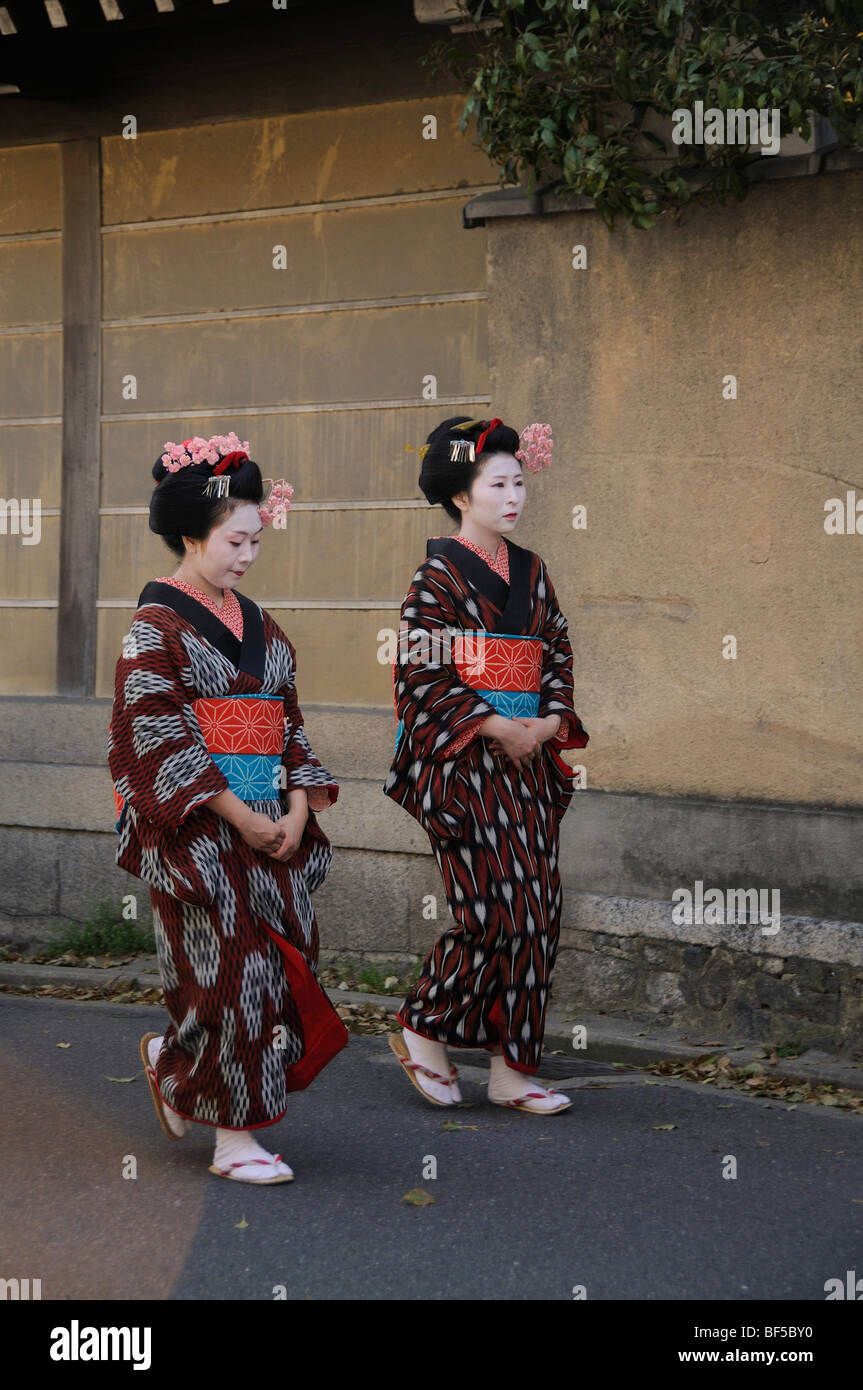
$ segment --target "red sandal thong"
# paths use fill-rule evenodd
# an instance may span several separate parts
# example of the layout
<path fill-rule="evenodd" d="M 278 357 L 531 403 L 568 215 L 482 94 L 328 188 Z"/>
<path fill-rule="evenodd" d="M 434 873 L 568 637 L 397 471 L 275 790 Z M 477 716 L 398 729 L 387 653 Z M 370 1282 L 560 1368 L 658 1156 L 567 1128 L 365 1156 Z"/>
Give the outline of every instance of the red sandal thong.
<path fill-rule="evenodd" d="M 239 1177 L 231 1170 L 258 1165 L 262 1165 L 271 1168 L 282 1161 L 281 1154 L 275 1154 L 272 1159 L 248 1159 L 231 1163 L 225 1168 L 220 1168 L 215 1165 L 210 1166 L 209 1171 L 215 1175 L 234 1181 L 249 1183 L 253 1185 L 272 1185 L 294 1181 L 294 1174 L 278 1174 L 271 1178 Z"/>
<path fill-rule="evenodd" d="M 559 1113 L 571 1107 L 573 1103 L 572 1099 L 556 1091 L 552 1088 L 548 1088 L 540 1092 L 526 1092 L 517 1098 L 505 1100 L 495 1100 L 491 1095 L 487 1096 L 491 1103 L 520 1111 L 524 1113 L 542 1115 L 550 1115 Z M 537 1106 L 529 1103 L 534 1100 L 543 1100 L 548 1097 L 558 1097 L 561 1103 L 549 1108 Z"/>

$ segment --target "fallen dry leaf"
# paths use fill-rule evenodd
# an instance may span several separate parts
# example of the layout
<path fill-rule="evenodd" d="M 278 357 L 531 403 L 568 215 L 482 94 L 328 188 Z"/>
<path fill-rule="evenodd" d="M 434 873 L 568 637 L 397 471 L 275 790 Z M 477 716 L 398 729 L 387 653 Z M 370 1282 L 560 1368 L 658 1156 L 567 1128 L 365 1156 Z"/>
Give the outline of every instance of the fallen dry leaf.
<path fill-rule="evenodd" d="M 235 1224 L 234 1229 L 246 1229 L 248 1226 L 244 1213 L 240 1222 Z"/>
<path fill-rule="evenodd" d="M 67 1042 L 61 1042 L 57 1044 L 57 1047 L 65 1049 L 70 1048 L 71 1044 Z"/>
<path fill-rule="evenodd" d="M 435 1202 L 435 1199 L 428 1193 L 421 1189 L 411 1189 L 401 1200 L 415 1206 L 426 1206 Z"/>
<path fill-rule="evenodd" d="M 127 1084 L 135 1081 L 136 1077 L 134 1076 L 122 1078 L 106 1075 L 106 1079 L 112 1082 L 123 1084 Z"/>
<path fill-rule="evenodd" d="M 655 1130 L 662 1131 L 669 1131 L 675 1129 L 677 1126 L 674 1124 L 666 1124 L 651 1127 Z"/>

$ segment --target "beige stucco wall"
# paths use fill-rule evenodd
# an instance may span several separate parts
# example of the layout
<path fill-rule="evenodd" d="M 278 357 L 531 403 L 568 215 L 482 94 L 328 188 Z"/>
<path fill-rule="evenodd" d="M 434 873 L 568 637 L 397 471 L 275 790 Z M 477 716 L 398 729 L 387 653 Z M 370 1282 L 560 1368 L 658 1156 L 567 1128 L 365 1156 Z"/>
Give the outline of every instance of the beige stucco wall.
<path fill-rule="evenodd" d="M 164 440 L 237 429 L 268 476 L 285 477 L 296 489 L 286 532 L 268 531 L 244 590 L 271 608 L 297 647 L 300 693 L 305 703 L 383 707 L 391 705 L 391 669 L 377 659 L 379 630 L 397 626 L 399 604 L 428 536 L 447 528 L 418 492 L 419 455 L 407 453 L 447 413 L 488 410 L 485 233 L 465 234 L 460 213 L 470 191 L 495 185 L 495 170 L 459 130 L 460 98 L 436 97 L 138 135 L 103 140 L 103 405 L 98 694 L 110 694 L 116 657 L 138 593 L 148 578 L 171 572 L 176 562 L 146 527 L 152 463 Z M 437 117 L 437 139 L 423 139 L 424 120 Z M 285 247 L 285 269 L 274 266 L 274 248 Z M 438 400 L 428 399 L 428 375 L 435 377 Z M 135 396 L 122 390 L 129 375 L 135 378 Z"/>
<path fill-rule="evenodd" d="M 824 503 L 854 487 L 863 499 L 863 457 L 860 452 L 863 296 L 859 233 L 863 211 L 863 173 L 846 173 L 756 186 L 744 203 L 697 210 L 646 233 L 621 225 L 612 235 L 594 212 L 489 221 L 489 347 L 493 412 L 517 422 L 551 420 L 556 440 L 552 468 L 529 480 L 529 500 L 516 539 L 544 553 L 569 622 L 575 651 L 577 705 L 589 730 L 588 785 L 606 790 L 799 802 L 827 806 L 863 804 L 863 663 L 860 659 L 859 618 L 863 535 L 826 535 Z M 573 246 L 587 248 L 587 269 L 571 269 Z M 723 400 L 723 377 L 737 377 L 737 400 Z M 587 508 L 587 529 L 572 529 L 572 508 Z M 737 659 L 723 658 L 725 636 L 737 638 Z"/>

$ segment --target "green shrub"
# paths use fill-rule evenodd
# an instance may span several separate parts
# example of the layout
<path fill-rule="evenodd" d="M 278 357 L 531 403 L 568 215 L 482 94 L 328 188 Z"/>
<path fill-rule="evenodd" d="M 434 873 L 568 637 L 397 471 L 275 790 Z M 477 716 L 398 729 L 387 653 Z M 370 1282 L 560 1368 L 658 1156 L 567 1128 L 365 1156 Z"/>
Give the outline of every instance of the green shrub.
<path fill-rule="evenodd" d="M 81 923 L 66 923 L 57 928 L 51 939 L 49 949 L 52 957 L 70 953 L 81 957 L 111 955 L 128 955 L 134 953 L 154 953 L 156 949 L 152 929 L 141 925 L 136 921 L 123 919 L 109 903 L 103 902 L 96 907 L 93 918 Z"/>

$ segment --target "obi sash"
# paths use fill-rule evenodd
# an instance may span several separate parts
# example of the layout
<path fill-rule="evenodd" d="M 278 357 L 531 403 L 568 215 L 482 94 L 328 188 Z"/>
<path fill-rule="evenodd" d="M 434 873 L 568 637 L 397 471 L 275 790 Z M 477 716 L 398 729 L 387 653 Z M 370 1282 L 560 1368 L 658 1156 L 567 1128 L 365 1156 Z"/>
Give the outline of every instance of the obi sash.
<path fill-rule="evenodd" d="M 228 781 L 230 790 L 246 802 L 278 799 L 281 762 L 284 744 L 284 705 L 281 697 L 270 695 L 233 695 L 231 696 L 198 698 L 191 703 L 211 756 Z"/>
<path fill-rule="evenodd" d="M 192 705 L 211 757 L 228 781 L 230 790 L 245 802 L 277 800 L 281 774 L 280 770 L 284 743 L 284 709 L 282 697 L 273 695 L 231 695 L 233 696 L 197 698 Z M 114 790 L 118 819 L 122 816 L 124 801 Z"/>
<path fill-rule="evenodd" d="M 537 716 L 540 702 L 543 646 L 541 637 L 489 632 L 484 630 L 451 633 L 449 653 L 443 645 L 444 634 L 433 638 L 443 647 L 440 659 L 446 665 L 451 659 L 461 681 L 494 708 L 497 713 L 509 718 L 532 718 Z M 396 736 L 396 749 L 404 728 L 403 721 L 399 719 Z M 408 630 L 405 638 L 408 655 L 411 650 L 411 634 Z M 393 669 L 394 703 L 396 666 L 394 662 Z M 434 645 L 430 644 L 430 659 L 434 660 Z M 425 658 L 421 652 L 419 659 L 421 665 Z"/>

